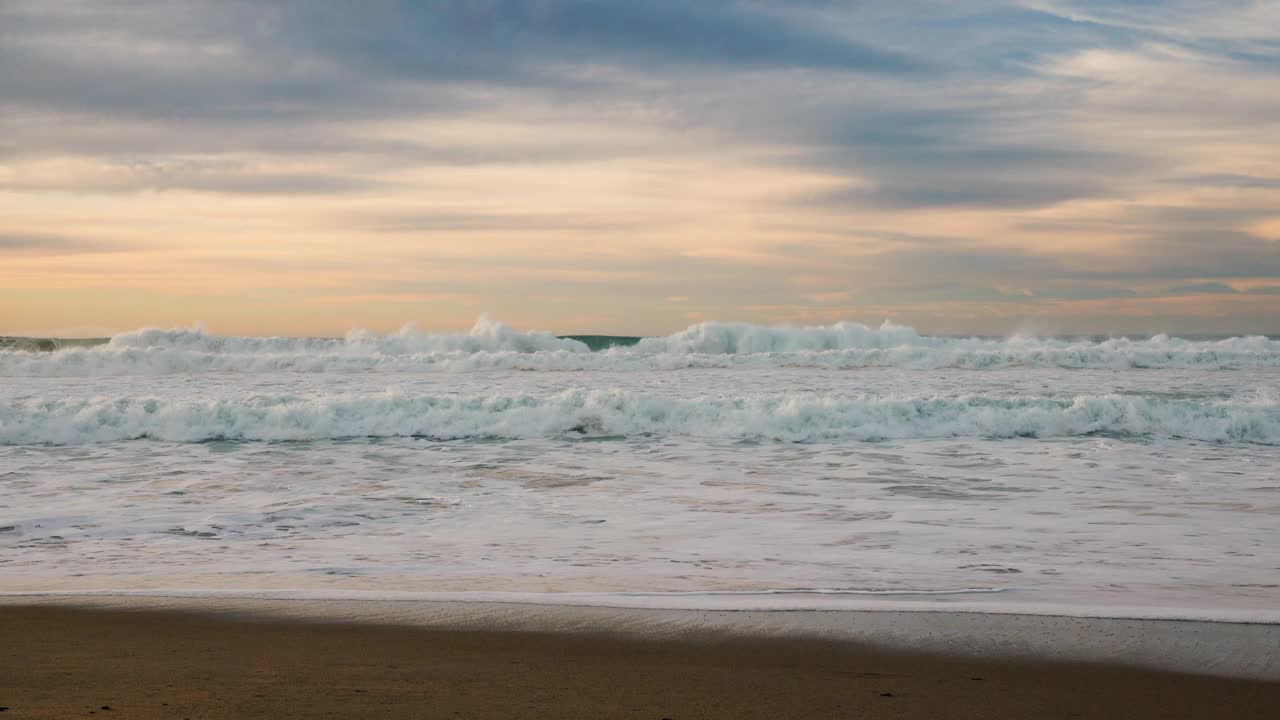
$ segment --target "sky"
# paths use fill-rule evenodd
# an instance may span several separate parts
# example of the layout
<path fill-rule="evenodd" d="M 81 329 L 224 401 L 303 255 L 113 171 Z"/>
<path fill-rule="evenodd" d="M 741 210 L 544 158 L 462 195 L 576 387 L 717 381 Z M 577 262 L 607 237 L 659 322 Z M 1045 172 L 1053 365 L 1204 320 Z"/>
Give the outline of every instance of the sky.
<path fill-rule="evenodd" d="M 889 320 L 934 333 L 1280 333 L 1280 1 L 968 0 L 964 2 L 800 0 L 276 0 L 0 0 L 0 335 L 100 335 L 143 326 L 204 326 L 225 334 L 335 335 L 351 328 L 466 328 L 483 312 L 518 326 L 572 333 L 664 334 L 706 319 L 804 325 Z"/>

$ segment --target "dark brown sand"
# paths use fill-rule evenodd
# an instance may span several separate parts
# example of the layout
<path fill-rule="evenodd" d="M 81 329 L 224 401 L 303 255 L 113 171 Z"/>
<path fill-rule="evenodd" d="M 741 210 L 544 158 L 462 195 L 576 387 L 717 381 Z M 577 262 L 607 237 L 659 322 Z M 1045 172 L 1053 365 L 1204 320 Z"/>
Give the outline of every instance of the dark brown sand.
<path fill-rule="evenodd" d="M 353 624 L 310 624 L 158 612 L 115 612 L 46 607 L 0 607 L 0 720 L 10 718 L 510 718 L 772 719 L 812 718 L 1274 718 L 1280 703 L 1280 683 L 1204 677 L 1095 665 L 978 660 L 904 654 L 851 645 L 799 640 L 652 640 L 546 633 L 450 631 Z"/>

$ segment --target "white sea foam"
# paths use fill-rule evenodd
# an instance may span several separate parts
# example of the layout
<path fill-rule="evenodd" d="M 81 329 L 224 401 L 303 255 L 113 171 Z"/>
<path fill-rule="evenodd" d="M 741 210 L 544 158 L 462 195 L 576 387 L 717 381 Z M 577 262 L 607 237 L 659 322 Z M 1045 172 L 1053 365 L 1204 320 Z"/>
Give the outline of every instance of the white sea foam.
<path fill-rule="evenodd" d="M 579 341 L 560 338 L 544 331 L 519 332 L 502 323 L 481 315 L 468 334 L 422 333 L 409 324 L 394 334 L 380 336 L 365 330 L 352 330 L 343 339 L 275 337 L 226 337 L 209 334 L 199 327 L 167 330 L 148 328 L 116 335 L 105 345 L 91 350 L 113 351 L 134 350 L 184 350 L 198 352 L 236 354 L 307 353 L 340 351 L 400 355 L 407 354 L 461 352 L 465 353 L 505 351 L 527 353 L 551 351 L 588 352 L 587 346 Z"/>
<path fill-rule="evenodd" d="M 161 330 L 147 329 L 121 334 L 100 346 L 67 348 L 53 352 L 0 350 L 0 377 L 143 375 L 206 372 L 448 371 L 509 370 L 545 371 L 795 367 L 841 368 L 894 367 L 913 369 L 1039 367 L 1095 369 L 1167 368 L 1210 369 L 1280 367 L 1280 342 L 1259 336 L 1200 341 L 1158 335 L 1147 339 L 1118 338 L 1103 340 L 1014 337 L 1003 339 L 923 336 L 910 327 L 886 323 L 876 328 L 850 322 L 818 327 L 766 327 L 740 323 L 701 323 L 666 337 L 644 339 L 633 345 L 592 352 L 585 343 L 541 332 L 521 332 L 482 316 L 468 334 L 424 333 L 408 328 L 386 336 L 354 330 L 342 338 L 269 338 L 217 336 L 198 329 Z"/>
<path fill-rule="evenodd" d="M 552 395 L 504 394 L 470 396 L 401 394 L 297 396 L 260 394 L 233 401 L 165 398 L 21 399 L 0 408 L 0 444 L 77 444 L 146 438 L 177 442 L 197 442 L 224 439 L 256 441 L 296 441 L 359 437 L 504 438 L 678 436 L 702 438 L 809 442 L 817 441 L 965 437 L 971 438 L 1062 437 L 1098 434 L 1187 438 L 1204 441 L 1280 444 L 1280 403 L 1265 397 L 1243 400 L 1176 399 L 1125 395 L 1085 395 L 1072 398 L 963 396 L 959 397 L 830 397 L 806 393 L 679 399 L 623 390 L 574 389 Z"/>
<path fill-rule="evenodd" d="M 776 328 L 714 323 L 608 350 L 483 320 L 468 334 L 352 334 L 332 339 L 224 337 L 197 330 L 129 332 L 97 347 L 0 354 L 0 591 L 158 590 L 307 592 L 596 593 L 610 603 L 729 607 L 904 602 L 902 593 L 941 593 L 910 601 L 955 608 L 962 603 L 1073 614 L 1142 607 L 1167 617 L 1275 618 L 1274 537 L 1280 440 L 1280 349 L 1268 338 L 1107 340 L 935 338 L 898 325 Z M 767 588 L 841 589 L 837 592 L 762 593 Z M 964 587 L 1002 591 L 955 596 Z"/>

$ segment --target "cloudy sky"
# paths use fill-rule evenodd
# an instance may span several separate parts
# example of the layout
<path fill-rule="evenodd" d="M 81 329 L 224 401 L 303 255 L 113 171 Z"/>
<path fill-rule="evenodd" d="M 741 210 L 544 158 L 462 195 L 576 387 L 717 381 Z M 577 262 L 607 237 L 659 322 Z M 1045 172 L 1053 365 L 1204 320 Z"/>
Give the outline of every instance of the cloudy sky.
<path fill-rule="evenodd" d="M 1280 333 L 1280 1 L 910 0 L 367 0 L 192 1 L 0 0 L 0 334 L 95 334 L 147 325 L 205 325 L 224 333 L 331 334 L 353 327 L 464 328 L 483 311 L 520 326 L 568 332 L 666 333 L 704 319 L 802 324 L 893 319 L 931 332 Z"/>

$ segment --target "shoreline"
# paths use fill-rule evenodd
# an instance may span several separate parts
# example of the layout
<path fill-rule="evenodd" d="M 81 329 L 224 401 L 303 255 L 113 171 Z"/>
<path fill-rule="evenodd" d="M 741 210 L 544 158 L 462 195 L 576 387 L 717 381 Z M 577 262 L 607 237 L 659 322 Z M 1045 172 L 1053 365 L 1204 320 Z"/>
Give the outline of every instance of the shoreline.
<path fill-rule="evenodd" d="M 508 590 L 444 591 L 307 588 L 290 589 L 272 588 L 176 589 L 160 586 L 129 589 L 58 588 L 26 590 L 0 590 L 0 604 L 10 601 L 128 600 L 134 597 L 144 602 L 174 600 L 214 603 L 272 601 L 303 602 L 406 603 L 575 607 L 641 610 L 749 612 L 876 612 L 982 614 L 1108 620 L 1142 620 L 1253 625 L 1280 625 L 1280 611 L 1272 607 L 1222 606 L 1191 608 L 1157 604 L 1135 605 L 1121 602 L 1057 603 L 1013 599 L 1023 588 L 978 588 L 934 590 L 761 589 L 757 590 L 647 591 L 512 591 Z"/>
<path fill-rule="evenodd" d="M 1011 651 L 1037 648 L 1034 638 L 1060 643 L 1082 633 L 1109 637 L 1114 651 L 1142 639 L 1200 636 L 1201 644 L 1230 639 L 1231 625 L 1143 621 L 1044 623 L 1044 618 L 990 617 L 975 625 L 954 614 L 793 612 L 743 613 L 655 611 L 543 606 L 462 608 L 442 605 L 287 601 L 195 603 L 179 599 L 145 602 L 48 602 L 0 602 L 0 637 L 6 638 L 6 653 L 0 654 L 0 703 L 8 717 L 245 718 L 535 718 L 906 718 L 1264 718 L 1280 703 L 1280 674 L 1260 679 L 1139 668 L 1114 653 L 1111 662 L 1071 660 L 1065 653 L 1033 655 Z M 1004 641 L 962 651 L 977 630 L 1005 632 Z M 885 641 L 887 631 L 905 626 L 914 640 L 903 645 Z"/>
<path fill-rule="evenodd" d="M 334 624 L 373 627 L 394 627 L 437 632 L 545 633 L 567 636 L 605 636 L 624 641 L 707 642 L 765 640 L 836 643 L 871 647 L 887 652 L 925 653 L 944 657 L 1005 661 L 1104 663 L 1112 666 L 1280 682 L 1280 624 L 1176 619 L 1115 618 L 961 610 L 942 607 L 859 609 L 688 609 L 571 604 L 422 599 L 210 596 L 212 595 L 111 594 L 53 595 L 0 594 L 0 612 L 42 608 L 111 613 L 167 613 L 205 620 L 219 618 L 251 623 Z"/>

